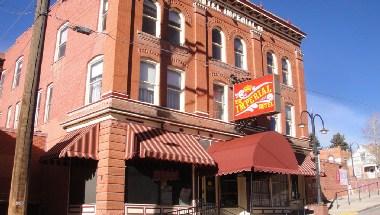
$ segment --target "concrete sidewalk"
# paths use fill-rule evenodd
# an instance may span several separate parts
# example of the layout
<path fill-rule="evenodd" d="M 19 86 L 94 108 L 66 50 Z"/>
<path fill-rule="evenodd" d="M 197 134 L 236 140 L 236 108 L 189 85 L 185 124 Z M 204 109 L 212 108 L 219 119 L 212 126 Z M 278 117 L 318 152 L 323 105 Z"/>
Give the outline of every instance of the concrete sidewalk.
<path fill-rule="evenodd" d="M 348 215 L 357 214 L 361 211 L 371 208 L 376 207 L 380 205 L 380 194 L 379 196 L 377 192 L 375 193 L 374 193 L 369 197 L 368 193 L 361 193 L 361 201 L 359 198 L 358 194 L 354 194 L 350 196 L 350 200 L 351 202 L 352 203 L 348 204 L 347 196 L 345 197 L 340 197 L 337 202 L 333 202 L 333 207 L 329 210 L 329 214 L 334 215 Z M 337 209 L 337 205 L 338 203 L 338 207 Z"/>

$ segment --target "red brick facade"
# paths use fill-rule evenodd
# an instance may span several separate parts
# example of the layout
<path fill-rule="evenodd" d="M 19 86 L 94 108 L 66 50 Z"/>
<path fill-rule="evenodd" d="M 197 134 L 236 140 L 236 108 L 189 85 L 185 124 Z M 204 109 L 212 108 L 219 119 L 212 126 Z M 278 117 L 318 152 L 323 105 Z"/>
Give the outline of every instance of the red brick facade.
<path fill-rule="evenodd" d="M 277 57 L 276 66 L 280 82 L 283 82 L 281 60 L 286 58 L 289 62 L 292 81 L 291 87 L 281 83 L 281 131 L 285 134 L 285 104 L 294 106 L 293 116 L 294 137 L 300 138 L 308 136 L 308 130 L 296 127 L 300 122 L 299 114 L 306 108 L 303 59 L 300 44 L 304 34 L 297 28 L 266 11 L 252 4 L 238 6 L 232 1 L 219 1 L 240 14 L 245 14 L 243 10 L 252 11 L 246 16 L 258 23 L 254 24 L 263 28 L 252 28 L 196 1 L 186 0 L 175 1 L 167 0 L 159 0 L 160 38 L 142 32 L 143 0 L 110 0 L 107 15 L 107 26 L 105 32 L 94 32 L 88 36 L 81 34 L 69 28 L 67 38 L 65 57 L 56 60 L 57 30 L 68 21 L 70 26 L 85 26 L 96 31 L 99 24 L 100 0 L 88 0 L 74 1 L 58 1 L 52 8 L 48 20 L 41 73 L 40 88 L 42 93 L 36 129 L 47 133 L 46 151 L 55 144 L 69 131 L 91 124 L 100 122 L 99 155 L 96 195 L 96 206 L 97 214 L 124 214 L 125 163 L 124 156 L 125 122 L 136 120 L 143 121 L 162 127 L 166 125 L 170 130 L 199 135 L 200 137 L 227 140 L 240 135 L 234 129 L 235 125 L 231 120 L 233 111 L 231 74 L 241 78 L 257 78 L 267 74 L 267 53 L 271 52 Z M 0 126 L 6 125 L 8 108 L 12 105 L 11 124 L 13 128 L 15 104 L 21 99 L 25 74 L 25 66 L 23 67 L 19 86 L 13 89 L 12 84 L 16 61 L 20 56 L 24 56 L 24 66 L 27 61 L 31 31 L 27 30 L 5 54 L 4 72 L 6 77 L 0 102 Z M 140 69 L 141 60 L 153 61 L 159 65 L 158 105 L 147 104 L 139 101 Z M 173 110 L 165 107 L 167 102 L 167 68 L 174 68 L 183 72 L 185 78 L 184 95 L 184 111 Z M 86 92 L 89 67 L 89 61 L 101 55 L 104 60 L 102 80 L 102 100 L 91 104 L 86 103 Z M 168 27 L 168 15 L 170 7 L 180 11 L 184 19 L 184 44 L 175 46 L 169 42 Z M 221 83 L 227 86 L 228 121 L 215 119 L 213 83 Z M 212 54 L 212 31 L 216 27 L 225 34 L 225 62 L 214 60 Z M 234 66 L 234 40 L 237 36 L 245 43 L 246 70 Z M 51 83 L 53 87 L 50 118 L 44 123 L 47 88 Z M 293 145 L 298 151 L 311 150 L 305 141 L 299 141 Z M 268 128 L 268 120 L 264 117 L 258 119 L 255 125 Z"/>

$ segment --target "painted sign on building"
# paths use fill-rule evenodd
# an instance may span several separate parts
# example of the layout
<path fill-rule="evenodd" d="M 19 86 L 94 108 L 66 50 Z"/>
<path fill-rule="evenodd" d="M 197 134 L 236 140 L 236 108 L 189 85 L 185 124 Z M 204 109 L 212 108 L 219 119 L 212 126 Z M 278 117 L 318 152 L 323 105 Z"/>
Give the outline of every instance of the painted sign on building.
<path fill-rule="evenodd" d="M 279 99 L 276 92 L 277 86 L 274 75 L 268 75 L 260 78 L 248 81 L 234 85 L 234 120 L 237 120 L 255 117 L 256 116 L 278 112 L 279 108 Z"/>

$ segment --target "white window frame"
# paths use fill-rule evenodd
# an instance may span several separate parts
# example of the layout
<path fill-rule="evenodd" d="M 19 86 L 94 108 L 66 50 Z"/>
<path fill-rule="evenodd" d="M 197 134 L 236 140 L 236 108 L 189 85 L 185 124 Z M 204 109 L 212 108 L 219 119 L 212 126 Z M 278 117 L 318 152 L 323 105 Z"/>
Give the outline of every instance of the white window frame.
<path fill-rule="evenodd" d="M 98 31 L 101 32 L 105 31 L 107 27 L 105 22 L 107 21 L 107 17 L 109 8 L 109 1 L 111 0 L 100 0 L 99 14 L 98 23 Z M 106 6 L 106 10 L 105 8 Z"/>
<path fill-rule="evenodd" d="M 184 111 L 185 109 L 185 75 L 184 71 L 182 71 L 172 67 L 168 67 L 168 72 L 170 71 L 175 72 L 179 74 L 180 74 L 181 80 L 181 85 L 180 90 L 174 89 L 171 90 L 179 91 L 180 93 L 180 111 Z M 168 81 L 167 84 L 167 90 L 171 89 L 168 84 Z M 167 106 L 168 108 L 168 103 Z"/>
<path fill-rule="evenodd" d="M 144 63 L 155 65 L 155 83 L 153 83 L 154 87 L 154 100 L 153 105 L 159 105 L 160 101 L 160 84 L 159 86 L 160 80 L 160 64 L 154 61 L 146 59 L 142 59 L 140 62 L 140 66 L 139 87 L 139 91 L 142 83 L 141 78 L 141 64 Z M 146 103 L 146 102 L 140 100 L 140 95 L 138 95 L 139 97 L 139 101 Z M 146 83 L 149 84 L 153 84 L 151 83 Z M 150 102 L 149 104 L 151 104 Z"/>
<path fill-rule="evenodd" d="M 4 87 L 5 80 L 6 76 L 5 74 L 6 70 L 5 70 L 1 72 L 0 75 L 0 97 L 1 99 Z"/>
<path fill-rule="evenodd" d="M 170 15 L 169 16 L 168 19 L 168 26 L 169 28 L 173 28 L 179 31 L 180 33 L 180 44 L 178 45 L 184 45 L 185 41 L 185 20 L 183 15 L 180 10 L 173 8 L 169 10 L 169 11 L 169 15 L 171 11 L 172 12 L 174 12 L 178 14 L 180 18 L 180 24 L 181 24 L 180 28 L 179 28 L 175 26 L 170 25 L 169 18 L 170 20 Z"/>
<path fill-rule="evenodd" d="M 68 38 L 69 22 L 65 22 L 67 23 L 62 24 L 58 30 L 57 29 L 56 43 L 55 50 L 54 61 L 58 61 L 59 60 L 65 56 L 67 52 L 67 46 Z M 67 36 L 66 37 L 66 41 L 64 42 L 66 47 L 65 48 L 65 53 L 64 55 L 59 57 L 59 54 L 60 46 L 64 43 L 60 43 L 62 33 L 65 29 L 67 32 L 66 31 Z"/>
<path fill-rule="evenodd" d="M 91 78 L 92 66 L 98 63 L 102 62 L 103 64 L 102 77 L 101 82 L 103 81 L 104 67 L 104 56 L 102 55 L 100 55 L 94 58 L 88 63 L 87 70 L 86 86 L 85 103 L 86 105 L 92 103 L 97 102 L 95 101 L 90 102 L 90 93 L 91 89 L 90 85 L 91 85 L 90 81 Z"/>
<path fill-rule="evenodd" d="M 287 79 L 288 83 L 285 85 L 289 86 L 293 86 L 292 75 L 292 71 L 290 62 L 288 58 L 284 57 L 283 59 L 282 57 L 282 61 L 285 61 L 287 65 Z M 282 62 L 281 63 L 282 69 L 282 73 L 284 73 L 284 70 Z"/>
<path fill-rule="evenodd" d="M 38 119 L 40 110 L 41 102 L 42 91 L 43 90 L 39 89 L 37 95 L 36 107 L 35 118 L 34 125 L 38 125 Z"/>
<path fill-rule="evenodd" d="M 273 73 L 272 74 L 276 74 L 277 76 L 278 72 L 277 60 L 276 56 L 273 51 L 269 51 L 268 50 L 267 55 L 270 54 L 271 54 L 273 61 L 273 65 L 271 66 L 268 64 L 268 60 L 267 62 L 266 69 L 268 74 L 270 74 L 268 71 L 268 67 L 271 67 L 272 69 Z"/>
<path fill-rule="evenodd" d="M 242 67 L 237 67 L 236 65 L 236 61 L 235 64 L 236 67 L 244 70 L 247 70 L 247 50 L 245 41 L 240 37 L 238 36 L 234 38 L 234 60 L 236 60 L 236 54 L 242 55 L 243 57 Z M 235 40 L 238 39 L 239 39 L 242 44 L 243 48 L 243 52 L 242 54 L 235 52 Z"/>
<path fill-rule="evenodd" d="M 212 41 L 212 46 L 214 46 L 214 45 L 219 47 L 220 49 L 221 47 L 221 60 L 222 62 L 226 62 L 226 40 L 224 32 L 219 28 L 213 28 L 212 31 L 214 30 L 218 30 L 221 36 L 222 42 L 221 40 L 222 44 L 219 44 L 215 42 L 211 39 Z M 213 47 L 212 48 L 213 50 Z"/>
<path fill-rule="evenodd" d="M 214 82 L 213 85 L 213 91 L 214 89 L 214 85 L 222 86 L 223 87 L 225 102 L 223 106 L 224 106 L 224 110 L 222 119 L 218 119 L 220 120 L 227 121 L 229 120 L 228 105 L 229 107 L 228 96 L 228 85 L 218 82 Z M 213 102 L 214 104 L 218 102 L 216 100 L 214 96 Z M 213 93 L 214 95 L 215 96 L 215 93 Z M 215 117 L 215 112 L 214 115 Z M 214 109 L 215 111 L 215 108 Z"/>
<path fill-rule="evenodd" d="M 155 21 L 156 23 L 156 34 L 155 36 L 159 38 L 161 37 L 161 7 L 157 0 L 151 0 L 155 3 L 157 10 L 157 18 L 155 19 L 154 18 L 149 16 L 145 16 L 145 15 L 146 14 L 142 13 L 143 18 L 144 16 L 150 19 L 156 20 Z M 143 0 L 143 7 L 144 5 L 144 1 L 146 0 Z"/>
<path fill-rule="evenodd" d="M 270 117 L 275 121 L 275 126 L 274 131 L 279 132 L 277 133 L 282 133 L 281 117 L 281 113 L 277 113 L 279 114 L 275 114 Z"/>
<path fill-rule="evenodd" d="M 12 106 L 9 106 L 7 110 L 7 113 L 5 126 L 6 128 L 10 128 L 11 119 L 12 115 Z"/>
<path fill-rule="evenodd" d="M 13 128 L 16 129 L 17 129 L 19 123 L 20 111 L 21 106 L 20 104 L 22 103 L 18 102 L 17 102 L 15 106 L 14 121 Z"/>
<path fill-rule="evenodd" d="M 295 137 L 296 136 L 295 119 L 295 113 L 294 106 L 290 104 L 287 104 L 285 107 L 285 123 L 287 124 L 289 120 L 287 118 L 286 113 L 287 113 L 286 108 L 289 107 L 290 107 L 291 111 L 290 110 L 291 115 L 291 119 L 290 120 L 291 120 L 290 127 L 291 125 L 290 134 L 287 134 L 286 131 L 286 126 L 285 129 L 285 133 L 286 135 Z"/>
<path fill-rule="evenodd" d="M 53 85 L 52 83 L 47 86 L 46 95 L 45 105 L 44 118 L 44 123 L 48 122 L 50 118 L 51 113 L 52 99 L 52 95 Z"/>
<path fill-rule="evenodd" d="M 14 77 L 13 75 L 12 89 L 14 89 L 19 86 L 21 77 L 22 69 L 24 65 L 23 66 L 24 62 L 24 57 L 22 56 L 18 58 L 15 64 Z M 16 80 L 18 77 L 17 86 L 16 84 Z"/>

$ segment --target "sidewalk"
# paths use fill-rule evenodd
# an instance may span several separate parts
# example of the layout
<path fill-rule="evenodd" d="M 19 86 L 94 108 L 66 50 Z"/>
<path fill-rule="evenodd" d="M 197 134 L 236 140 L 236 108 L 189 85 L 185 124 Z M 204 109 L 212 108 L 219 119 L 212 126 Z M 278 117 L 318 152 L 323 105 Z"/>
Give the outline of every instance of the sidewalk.
<path fill-rule="evenodd" d="M 361 200 L 359 200 L 359 197 L 357 193 L 352 195 L 350 199 L 352 204 L 348 204 L 347 197 L 348 196 L 342 197 L 340 197 L 337 202 L 335 202 L 334 201 L 333 207 L 329 210 L 329 214 L 334 215 L 350 215 L 357 214 L 361 211 L 374 207 L 379 206 L 380 204 L 380 197 L 377 192 L 371 193 L 370 199 L 368 194 L 367 192 L 365 193 L 361 193 Z M 337 209 L 337 204 L 338 202 L 338 207 Z"/>

